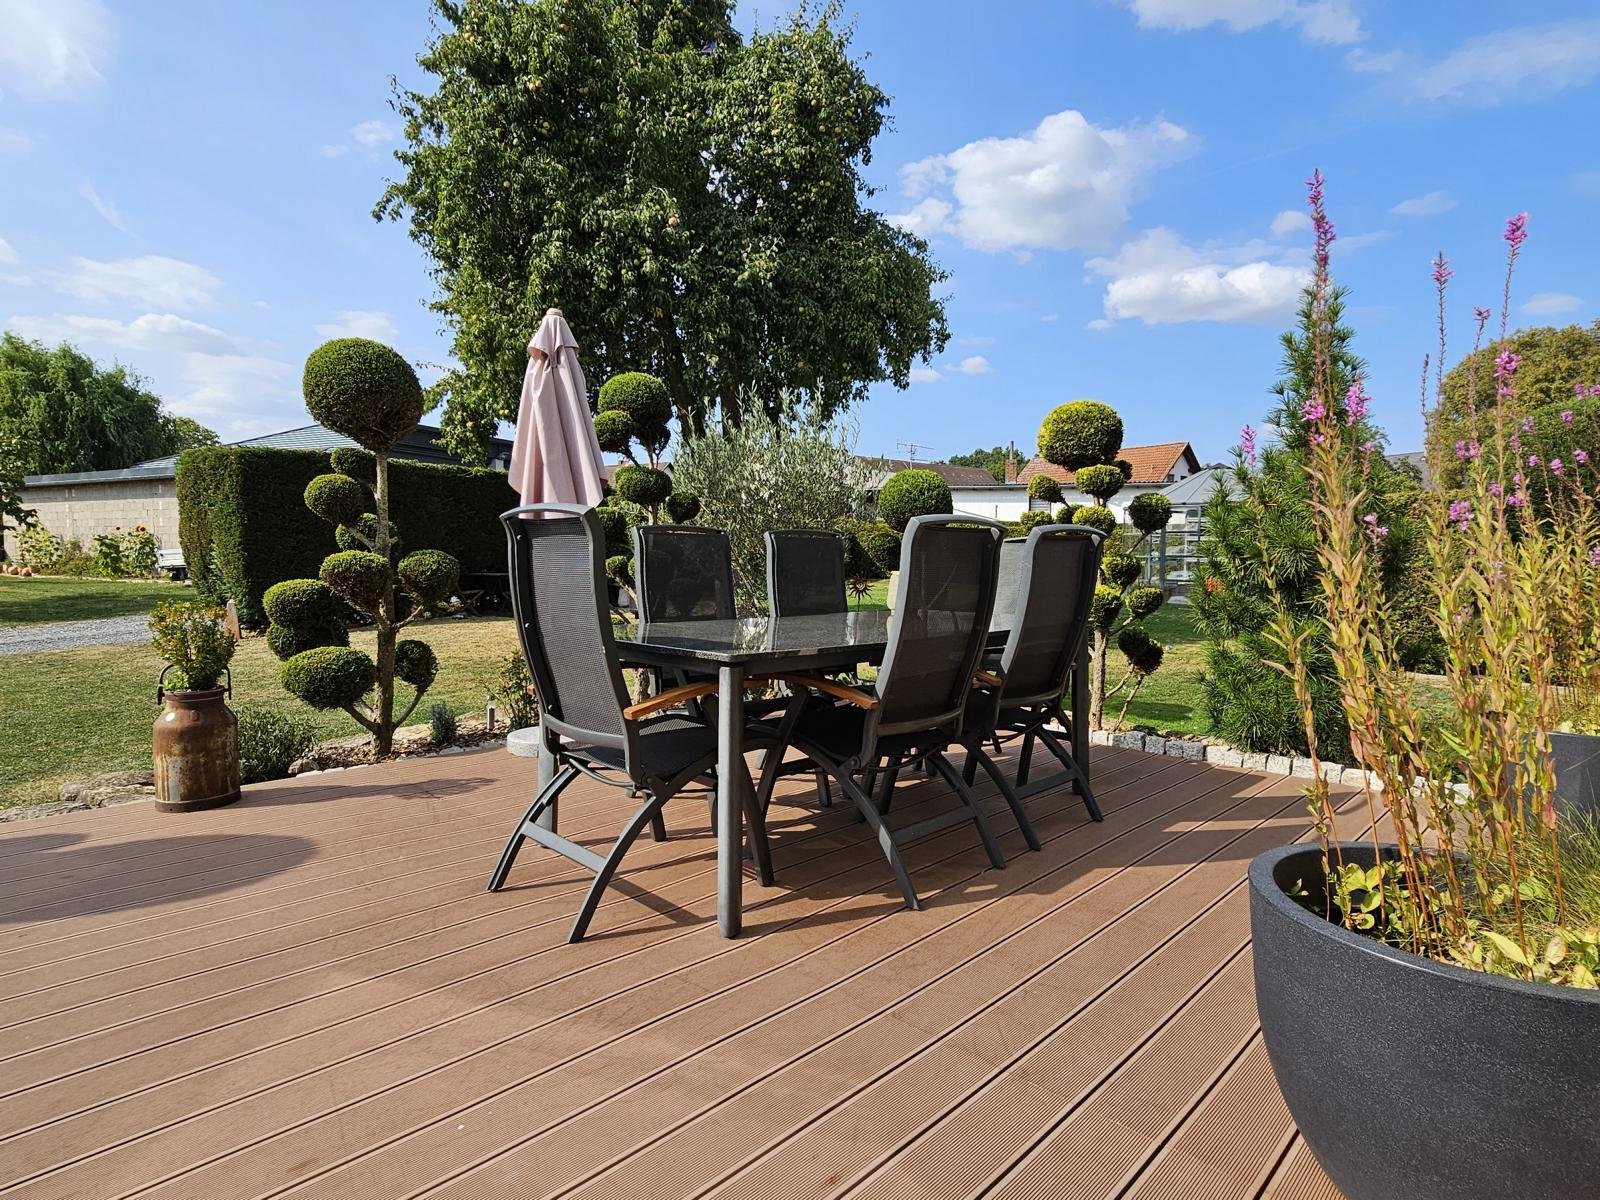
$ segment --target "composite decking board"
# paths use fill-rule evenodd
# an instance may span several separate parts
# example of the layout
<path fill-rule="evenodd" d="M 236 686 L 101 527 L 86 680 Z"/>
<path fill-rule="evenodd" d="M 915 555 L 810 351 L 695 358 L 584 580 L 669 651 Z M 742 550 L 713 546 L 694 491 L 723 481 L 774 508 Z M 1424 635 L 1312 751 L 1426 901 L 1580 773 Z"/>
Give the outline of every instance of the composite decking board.
<path fill-rule="evenodd" d="M 729 944 L 718 941 L 711 944 L 715 947 L 719 947 L 726 946 Z M 875 848 L 872 851 L 874 855 L 876 853 Z M 182 1047 L 178 1047 L 181 1053 Z M 581 949 L 580 947 L 576 949 Z"/>
<path fill-rule="evenodd" d="M 974 947 L 1005 932 L 1002 927 L 966 921 L 990 903 L 987 895 L 959 913 L 952 905 L 939 922 L 930 913 L 894 914 L 851 937 L 853 973 L 838 970 L 843 951 L 837 948 L 824 959 L 815 956 L 745 991 L 714 999 L 713 1007 L 683 1014 L 684 1035 L 662 1028 L 644 1050 L 658 1044 L 672 1055 L 664 1062 L 638 1062 L 645 1055 L 633 1044 L 609 1046 L 599 1058 L 615 1073 L 602 1076 L 612 1094 L 594 1085 L 598 1064 L 585 1062 L 582 1079 L 594 1098 L 586 1106 L 555 1097 L 533 1101 L 548 1117 L 546 1130 L 528 1119 L 526 1108 L 518 1111 L 525 1128 L 518 1150 L 548 1164 L 566 1182 L 585 1163 L 603 1167 L 607 1149 L 594 1138 L 594 1124 L 635 1128 L 640 1144 L 649 1144 L 693 1105 L 680 1098 L 668 1109 L 660 1092 L 698 1094 L 697 1082 L 709 1073 L 720 1089 L 705 1097 L 704 1105 L 720 1104 L 723 1091 L 772 1071 L 788 1057 L 801 1057 L 830 1042 L 839 1031 L 894 1003 L 901 991 L 916 986 L 919 977 L 937 977 L 961 966 Z M 382 1191 L 412 1163 L 435 1163 L 440 1152 L 458 1154 L 462 1142 L 450 1122 L 435 1123 L 383 1156 L 399 1155 L 398 1170 L 374 1157 L 352 1162 L 346 1178 L 376 1181 Z M 1046 856 L 1027 855 L 1000 877 L 983 874 L 987 886 L 1011 897 L 1031 885 L 1023 870 L 1038 876 L 1064 866 Z M 1084 852 L 1077 857 L 1090 862 L 1097 852 L 1069 833 L 1052 840 Z M 498 1184 L 473 1178 L 458 1185 L 469 1193 L 494 1194 Z M 900 932 L 895 926 L 909 918 L 934 926 L 924 934 Z M 306 1195 L 337 1194 L 339 1179 L 329 1179 L 326 1186 L 307 1190 Z M 1027 912 L 1004 909 L 998 916 L 1006 923 L 1025 921 Z M 794 980 L 816 975 L 816 990 L 804 993 Z M 677 1193 L 671 1180 L 656 1177 L 664 1195 Z M 477 1107 L 492 1117 L 499 1099 Z M 472 1130 L 477 1115 L 468 1112 L 459 1117 Z M 1078 837 L 1103 832 L 1078 827 Z M 499 1135 L 486 1132 L 483 1138 L 492 1146 Z M 706 1048 L 687 1042 L 690 1035 L 700 1038 Z M 725 1019 L 716 1014 L 717 1005 L 728 1011 Z M 741 1104 L 739 1126 L 747 1124 Z"/>
<path fill-rule="evenodd" d="M 1170 893 L 1174 882 L 1165 872 L 1141 870 L 1160 848 L 1035 918 L 1008 938 L 977 949 L 955 971 L 897 1000 L 871 1021 L 842 1031 L 815 1049 L 769 1073 L 758 1086 L 717 1106 L 659 1142 L 653 1137 L 634 1155 L 575 1195 L 627 1195 L 655 1177 L 667 1182 L 669 1191 L 692 1195 L 691 1181 L 677 1177 L 692 1164 L 720 1165 L 737 1180 L 712 1189 L 714 1195 L 771 1195 L 781 1188 L 822 1196 L 910 1137 L 917 1127 L 997 1071 L 1058 1020 L 1038 1004 L 1039 994 L 1099 982 L 1143 935 L 1140 924 L 1170 925 L 1173 913 L 1189 913 L 1194 896 Z M 1147 915 L 1148 908 L 1167 910 L 1162 918 Z"/>
<path fill-rule="evenodd" d="M 829 1194 L 763 1164 L 838 1154 L 836 1182 L 896 1183 L 895 1163 L 933 1139 L 959 1160 L 954 1122 L 986 1079 L 1042 1086 L 1021 1016 L 1081 1031 L 1138 983 L 1210 966 L 1211 974 L 1142 1045 L 1195 1044 L 1191 1074 L 1163 1089 L 1155 1058 L 1119 1034 L 1121 1062 L 1063 1119 L 1060 1106 L 1000 1175 L 1008 1184 L 1072 1184 L 1078 1157 L 1050 1166 L 1059 1144 L 1107 1141 L 1120 1173 L 1110 1183 L 1054 1195 L 1338 1200 L 1307 1154 L 1286 1142 L 1287 1115 L 1261 1062 L 1250 993 L 1218 990 L 1247 959 L 1241 886 L 1218 890 L 1210 877 L 1250 846 L 1289 839 L 1246 807 L 1286 783 L 1105 748 L 1094 759 L 1106 824 L 1088 824 L 1078 798 L 1059 787 L 1028 802 L 1046 849 L 1029 855 L 992 787 L 979 791 L 1009 866 L 990 872 L 970 826 L 947 830 L 912 847 L 906 858 L 928 907 L 902 912 L 885 863 L 847 805 L 816 811 L 808 777 L 784 781 L 771 819 L 779 886 L 746 885 L 746 938 L 724 942 L 712 924 L 714 846 L 703 798 L 683 798 L 667 809 L 670 841 L 638 843 L 589 943 L 559 945 L 585 877 L 561 859 L 529 846 L 504 893 L 486 897 L 481 880 L 531 794 L 532 763 L 492 752 L 400 763 L 253 789 L 234 808 L 174 818 L 144 806 L 58 816 L 0 832 L 1 923 L 17 897 L 40 894 L 52 856 L 80 850 L 74 878 L 118 888 L 164 861 L 189 874 L 236 836 L 291 834 L 314 844 L 318 858 L 219 891 L 0 927 L 0 944 L 30 958 L 0 955 L 0 992 L 29 1002 L 0 1009 L 0 1060 L 18 1017 L 96 1018 L 193 984 L 194 998 L 0 1065 L 0 1093 L 9 1089 L 8 1067 L 80 1055 L 74 1074 L 0 1100 L 0 1194 L 26 1196 L 484 1195 L 669 1195 L 732 1192 L 766 1177 L 766 1196 Z M 563 797 L 563 829 L 606 842 L 631 803 L 584 780 Z M 941 784 L 907 779 L 896 792 L 896 825 L 949 802 Z M 324 989 L 298 998 L 242 977 L 276 963 Z M 428 953 L 476 926 L 506 931 L 460 952 Z M 875 1119 L 906 1152 L 856 1145 Z M 1196 803 L 1234 788 L 1240 802 L 1201 818 Z M 1051 1008 L 1066 985 L 1088 992 L 1072 1016 Z M 1247 1030 L 1228 1058 L 1206 1032 Z M 409 939 L 361 949 L 387 922 Z M 978 1083 L 940 1089 L 940 1063 Z M 16 1187 L 15 1149 L 40 1173 Z M 374 820 L 393 823 L 393 838 L 367 838 Z M 1180 1187 L 1192 1162 L 1206 1187 Z M 237 1017 L 202 1032 L 217 1008 Z M 1155 834 L 1145 854 L 1117 856 Z M 925 1195 L 893 1185 L 875 1195 Z"/>
<path fill-rule="evenodd" d="M 440 1112 L 469 1107 L 512 1088 L 529 1076 L 530 1059 L 548 1071 L 582 1058 L 581 1082 L 563 1091 L 551 1081 L 535 1085 L 543 1100 L 562 1106 L 593 1092 L 598 1069 L 595 1060 L 603 1058 L 624 1072 L 637 1073 L 641 1066 L 635 1054 L 616 1050 L 617 1038 L 633 1029 L 670 1049 L 678 1049 L 676 1028 L 707 1024 L 701 1001 L 721 1001 L 737 1019 L 748 1016 L 738 996 L 727 998 L 727 991 L 761 975 L 782 1000 L 792 985 L 784 971 L 794 959 L 833 942 L 843 942 L 855 923 L 798 922 L 790 940 L 755 939 L 735 944 L 720 941 L 706 922 L 696 923 L 694 941 L 717 949 L 697 970 L 604 1002 L 548 1028 L 529 1030 L 517 1024 L 515 1013 L 485 1013 L 476 1018 L 478 1043 L 427 1075 L 396 1078 L 394 1065 L 383 1060 L 343 1067 L 329 1086 L 351 1102 L 323 1118 L 288 1129 L 218 1163 L 216 1168 L 181 1178 L 173 1191 L 197 1188 L 207 1194 L 231 1195 L 230 1181 L 265 1174 L 277 1178 L 299 1161 L 303 1145 L 335 1138 L 340 1146 L 364 1146 L 363 1129 L 371 1128 L 379 1141 L 389 1129 L 429 1128 Z M 857 869 L 861 877 L 844 889 L 843 904 L 871 923 L 899 916 L 899 898 L 860 890 L 870 876 L 882 871 L 881 861 Z M 982 861 L 973 838 L 945 860 L 944 872 L 968 877 Z M 354 1187 L 391 1192 L 364 1166 Z M 870 965 L 878 955 L 874 949 L 857 950 L 858 968 Z M 791 907 L 812 903 L 805 895 L 792 895 L 778 901 Z M 920 877 L 930 895 L 935 888 L 934 872 L 924 869 Z M 388 1060 L 416 1048 L 409 1045 L 387 1053 Z M 921 844 L 930 855 L 938 846 L 939 838 Z M 720 1019 L 710 1025 L 715 1032 L 729 1023 Z M 505 1018 L 491 1031 L 487 1018 Z M 828 961 L 842 961 L 836 947 Z"/>

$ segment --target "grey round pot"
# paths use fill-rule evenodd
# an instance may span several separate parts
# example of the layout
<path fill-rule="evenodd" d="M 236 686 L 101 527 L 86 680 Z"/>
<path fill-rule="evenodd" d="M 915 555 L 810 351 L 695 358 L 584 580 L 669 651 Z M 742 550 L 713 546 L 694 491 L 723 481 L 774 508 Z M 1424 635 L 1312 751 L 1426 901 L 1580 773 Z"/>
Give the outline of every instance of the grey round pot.
<path fill-rule="evenodd" d="M 1297 845 L 1262 853 L 1248 867 L 1256 1000 L 1269 1058 L 1291 1114 L 1319 1163 L 1349 1200 L 1534 1200 L 1596 1196 L 1600 1170 L 1600 993 L 1508 980 L 1404 953 L 1334 925 L 1285 894 L 1297 881 L 1320 896 L 1323 878 L 1318 847 Z M 1370 866 L 1375 858 L 1371 845 L 1348 844 L 1344 858 Z"/>
<path fill-rule="evenodd" d="M 1552 762 L 1555 774 L 1555 801 L 1564 810 L 1600 818 L 1600 736 L 1587 734 L 1551 733 Z"/>

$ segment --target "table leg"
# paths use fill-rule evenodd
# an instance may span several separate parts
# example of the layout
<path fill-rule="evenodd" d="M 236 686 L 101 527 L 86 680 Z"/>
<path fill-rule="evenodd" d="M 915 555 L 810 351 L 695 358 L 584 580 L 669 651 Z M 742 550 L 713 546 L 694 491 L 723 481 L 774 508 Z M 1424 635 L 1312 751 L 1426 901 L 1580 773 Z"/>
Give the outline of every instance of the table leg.
<path fill-rule="evenodd" d="M 1089 698 L 1090 682 L 1089 657 L 1086 646 L 1074 663 L 1071 679 L 1071 692 L 1072 756 L 1083 774 L 1083 784 L 1088 785 L 1091 778 L 1090 762 L 1089 713 Z M 1082 795 L 1082 786 L 1075 782 L 1074 791 Z"/>
<path fill-rule="evenodd" d="M 743 825 L 743 794 L 747 783 L 743 759 L 744 693 L 745 670 L 742 664 L 727 664 L 720 667 L 717 710 L 718 726 L 717 820 L 718 844 L 718 922 L 723 936 L 733 938 L 740 934 L 742 926 Z"/>
<path fill-rule="evenodd" d="M 556 774 L 556 757 L 548 736 L 541 731 L 537 778 L 538 792 L 542 792 L 544 788 Z M 552 801 L 536 822 L 539 827 L 552 831 L 557 830 L 557 801 Z"/>

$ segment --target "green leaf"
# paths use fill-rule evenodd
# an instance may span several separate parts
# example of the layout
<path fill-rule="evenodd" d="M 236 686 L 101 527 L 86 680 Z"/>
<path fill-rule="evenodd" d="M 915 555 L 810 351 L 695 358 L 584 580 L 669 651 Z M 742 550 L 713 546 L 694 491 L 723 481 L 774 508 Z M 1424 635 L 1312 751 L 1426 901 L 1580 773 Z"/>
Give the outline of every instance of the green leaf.
<path fill-rule="evenodd" d="M 1509 938 L 1495 931 L 1485 930 L 1482 936 L 1505 958 L 1523 967 L 1528 967 L 1532 964 L 1520 946 Z"/>

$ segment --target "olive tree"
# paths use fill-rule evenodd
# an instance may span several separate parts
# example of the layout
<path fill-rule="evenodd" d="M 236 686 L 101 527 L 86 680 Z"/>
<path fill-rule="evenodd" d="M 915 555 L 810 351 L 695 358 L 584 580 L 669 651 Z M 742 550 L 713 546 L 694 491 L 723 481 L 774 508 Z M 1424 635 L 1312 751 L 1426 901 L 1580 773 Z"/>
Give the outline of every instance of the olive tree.
<path fill-rule="evenodd" d="M 318 579 L 287 580 L 267 590 L 262 600 L 270 621 L 267 645 L 285 663 L 280 677 L 284 688 L 316 709 L 341 709 L 372 734 L 377 757 L 391 753 L 394 731 L 406 721 L 437 676 L 437 659 L 426 642 L 397 638 L 400 630 L 446 599 L 456 589 L 461 568 L 455 558 L 437 550 L 423 550 L 403 555 L 399 533 L 390 520 L 389 458 L 393 444 L 415 427 L 423 412 L 423 391 L 411 366 L 391 348 L 363 338 L 343 338 L 328 342 L 308 356 L 302 385 L 307 409 L 322 424 L 355 440 L 360 447 L 334 450 L 333 472 L 313 478 L 304 492 L 307 508 L 336 527 L 337 551 L 323 560 Z M 350 646 L 345 606 L 376 624 L 376 659 Z M 414 689 L 404 711 L 396 715 L 395 679 Z M 411 601 L 409 614 L 401 616 L 401 592 Z"/>

